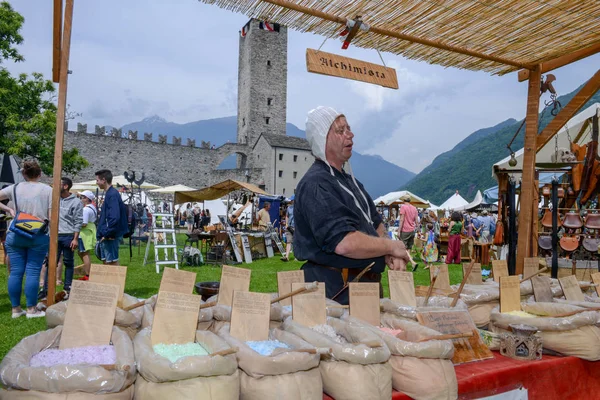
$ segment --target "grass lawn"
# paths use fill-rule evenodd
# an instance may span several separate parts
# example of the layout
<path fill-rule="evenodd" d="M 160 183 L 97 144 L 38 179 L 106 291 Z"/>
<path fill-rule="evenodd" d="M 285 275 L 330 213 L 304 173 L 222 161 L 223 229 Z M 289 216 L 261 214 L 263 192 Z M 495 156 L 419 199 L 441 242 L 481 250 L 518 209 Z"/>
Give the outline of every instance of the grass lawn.
<path fill-rule="evenodd" d="M 23 317 L 13 320 L 11 316 L 11 307 L 7 289 L 7 269 L 3 266 L 0 270 L 0 338 L 0 359 L 23 338 L 46 328 L 44 318 L 33 319 L 29 320 Z M 127 277 L 125 292 L 131 295 L 141 298 L 146 298 L 157 293 L 162 275 L 156 274 L 154 265 L 143 266 L 145 243 L 139 248 L 133 247 L 133 256 L 130 260 L 128 244 L 121 246 L 120 253 L 121 264 L 129 267 Z M 268 259 L 261 259 L 249 264 L 241 265 L 252 270 L 252 276 L 250 290 L 258 292 L 277 292 L 276 274 L 278 271 L 299 269 L 303 263 L 293 260 L 284 263 L 279 259 L 280 255 L 276 253 L 275 257 Z M 183 267 L 180 269 L 197 272 L 196 282 L 220 280 L 221 267 L 213 263 L 198 267 Z M 415 285 L 429 285 L 429 272 L 423 269 L 423 263 L 419 262 L 419 267 L 414 275 Z M 462 268 L 458 265 L 451 265 L 449 269 L 450 280 L 451 284 L 459 283 L 462 278 Z M 384 295 L 389 297 L 387 274 L 383 274 Z M 178 243 L 182 246 L 186 235 L 178 235 Z M 150 258 L 153 259 L 154 253 L 153 248 L 150 248 Z M 80 265 L 80 259 L 76 256 L 75 264 Z M 413 258 L 418 261 L 419 256 L 415 254 Z M 22 300 L 22 305 L 25 305 L 24 294 Z M 98 260 L 93 257 L 93 262 Z"/>

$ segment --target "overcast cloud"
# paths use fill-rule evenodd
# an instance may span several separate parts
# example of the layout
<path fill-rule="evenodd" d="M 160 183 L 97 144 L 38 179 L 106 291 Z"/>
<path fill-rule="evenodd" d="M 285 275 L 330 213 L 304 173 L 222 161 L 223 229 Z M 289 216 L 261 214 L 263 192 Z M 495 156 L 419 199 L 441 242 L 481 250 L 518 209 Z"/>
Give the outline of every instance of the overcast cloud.
<path fill-rule="evenodd" d="M 79 121 L 87 123 L 90 132 L 95 124 L 121 126 L 156 114 L 170 121 L 181 123 L 204 119 L 235 115 L 237 96 L 238 31 L 247 21 L 248 17 L 190 0 L 105 0 L 101 1 L 76 1 L 74 14 L 68 97 L 71 110 L 84 114 Z M 440 153 L 448 150 L 475 130 L 494 125 L 508 118 L 524 118 L 527 83 L 518 83 L 515 73 L 500 78 L 484 73 L 449 69 L 409 60 L 387 53 L 382 54 L 387 65 L 397 69 L 400 90 L 393 90 L 358 82 L 306 73 L 305 48 L 319 48 L 323 37 L 288 31 L 288 121 L 303 129 L 307 111 L 318 105 L 330 105 L 345 113 L 356 134 L 356 151 L 375 154 L 414 172 L 422 170 Z M 41 72 L 50 80 L 52 49 L 52 1 L 19 1 L 9 0 L 13 7 L 26 18 L 22 33 L 26 43 L 20 48 L 26 62 L 7 66 L 11 72 Z M 559 78 L 555 86 L 560 93 L 572 91 L 596 71 L 600 62 L 600 54 L 553 72 Z M 352 48 L 342 52 L 340 41 L 328 40 L 322 50 L 380 64 L 377 51 Z"/>

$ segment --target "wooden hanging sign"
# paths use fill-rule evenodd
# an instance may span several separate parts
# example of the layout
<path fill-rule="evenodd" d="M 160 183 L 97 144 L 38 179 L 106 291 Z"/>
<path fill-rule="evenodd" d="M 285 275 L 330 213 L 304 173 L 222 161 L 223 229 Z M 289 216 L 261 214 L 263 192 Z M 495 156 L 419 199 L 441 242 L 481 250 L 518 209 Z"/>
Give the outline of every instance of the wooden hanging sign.
<path fill-rule="evenodd" d="M 534 298 L 536 302 L 553 302 L 553 295 L 550 283 L 550 278 L 546 276 L 533 276 L 531 280 L 533 291 Z"/>
<path fill-rule="evenodd" d="M 119 292 L 118 305 L 120 306 L 122 302 L 126 280 L 127 268 L 126 266 L 121 266 L 97 264 L 91 264 L 89 279 L 90 282 L 110 284 L 114 284 L 119 285 Z"/>
<path fill-rule="evenodd" d="M 326 323 L 326 304 L 325 283 L 319 282 L 316 291 L 302 293 L 292 297 L 292 314 L 294 322 L 310 327 L 317 325 L 322 325 Z M 291 289 L 294 290 L 301 289 L 307 285 L 304 283 L 296 283 L 291 283 Z"/>
<path fill-rule="evenodd" d="M 73 280 L 65 317 L 63 329 L 59 345 L 59 349 L 73 348 L 78 347 L 108 345 L 110 342 L 120 288 L 119 284 L 108 284 L 85 281 Z"/>
<path fill-rule="evenodd" d="M 452 292 L 452 289 L 450 285 L 450 281 L 449 276 L 448 267 L 445 263 L 444 265 L 434 266 L 429 269 L 430 277 L 430 282 L 433 281 L 433 277 L 435 273 L 435 269 L 438 268 L 439 270 L 436 280 L 435 279 L 434 289 L 439 289 L 448 292 Z"/>
<path fill-rule="evenodd" d="M 390 298 L 393 302 L 404 305 L 408 305 L 416 308 L 416 298 L 414 282 L 414 276 L 411 272 L 388 270 L 388 277 L 390 294 Z"/>
<path fill-rule="evenodd" d="M 311 49 L 307 49 L 306 54 L 307 68 L 308 72 L 344 78 L 378 85 L 394 89 L 398 89 L 398 83 L 395 69 L 367 62 L 317 50 Z"/>
<path fill-rule="evenodd" d="M 503 313 L 514 311 L 521 311 L 520 298 L 520 280 L 519 276 L 514 275 L 512 276 L 504 276 L 500 277 L 500 312 Z"/>
<path fill-rule="evenodd" d="M 293 271 L 281 271 L 277 272 L 278 294 L 280 297 L 289 293 L 292 291 L 292 283 L 304 283 L 305 281 L 304 270 L 295 270 Z M 288 306 L 292 304 L 292 298 L 287 298 L 279 301 L 282 306 Z"/>
<path fill-rule="evenodd" d="M 575 275 L 570 275 L 562 278 L 559 278 L 559 282 L 563 291 L 566 300 L 577 301 L 584 302 L 585 298 Z"/>
<path fill-rule="evenodd" d="M 231 306 L 233 302 L 233 295 L 234 291 L 243 291 L 248 292 L 250 286 L 251 270 L 243 268 L 239 268 L 223 265 L 217 302 L 220 305 L 224 305 Z"/>
<path fill-rule="evenodd" d="M 244 341 L 263 341 L 268 339 L 269 335 L 270 306 L 271 296 L 267 293 L 257 293 L 245 291 L 234 291 L 233 296 L 233 302 L 231 316 L 230 334 L 239 340 Z"/>
<path fill-rule="evenodd" d="M 444 311 L 417 312 L 417 319 L 420 324 L 433 329 L 443 334 L 456 334 L 474 332 L 471 337 L 466 338 L 452 339 L 455 349 L 452 361 L 455 365 L 468 362 L 493 358 L 493 354 L 483 342 L 473 321 L 467 310 L 457 311 L 444 310 Z"/>
<path fill-rule="evenodd" d="M 481 263 L 474 263 L 471 272 L 467 278 L 466 284 L 478 285 L 482 285 L 483 283 L 481 265 Z M 469 267 L 470 263 L 462 263 L 463 274 L 463 278 L 466 273 Z"/>
<path fill-rule="evenodd" d="M 186 294 L 192 294 L 193 292 L 197 274 L 194 272 L 185 271 L 173 268 L 165 267 L 163 271 L 163 275 L 160 283 L 159 292 L 164 291 Z"/>
<path fill-rule="evenodd" d="M 379 283 L 355 282 L 351 282 L 349 285 L 349 295 L 350 315 L 366 322 L 374 326 L 380 326 L 380 298 Z"/>
<path fill-rule="evenodd" d="M 199 309 L 201 302 L 201 296 L 192 294 L 164 291 L 159 291 L 156 305 L 154 318 L 152 326 L 151 341 L 153 345 L 161 343 L 166 344 L 182 344 L 194 341 L 198 318 Z"/>
<path fill-rule="evenodd" d="M 600 297 L 600 272 L 596 272 L 591 274 L 591 278 L 594 284 L 598 285 L 596 286 L 595 287 L 596 292 Z"/>
<path fill-rule="evenodd" d="M 492 260 L 492 272 L 493 278 L 495 282 L 500 282 L 500 277 L 507 276 L 509 276 L 508 269 L 507 261 L 505 260 Z"/>

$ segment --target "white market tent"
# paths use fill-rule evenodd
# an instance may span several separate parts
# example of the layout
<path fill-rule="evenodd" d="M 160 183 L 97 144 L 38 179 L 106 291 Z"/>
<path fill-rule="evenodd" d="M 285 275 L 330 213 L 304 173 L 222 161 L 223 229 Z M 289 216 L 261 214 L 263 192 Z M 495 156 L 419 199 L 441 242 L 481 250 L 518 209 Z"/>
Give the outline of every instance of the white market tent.
<path fill-rule="evenodd" d="M 178 184 L 174 185 L 160 188 L 151 190 L 148 191 L 151 193 L 156 193 L 173 194 L 176 192 L 182 192 L 193 191 L 198 190 L 184 185 Z"/>
<path fill-rule="evenodd" d="M 600 112 L 600 103 L 595 103 L 569 120 L 559 131 L 556 136 L 537 152 L 536 157 L 536 163 L 545 163 L 543 164 L 553 163 L 551 158 L 555 153 L 555 145 L 560 149 L 570 149 L 569 135 L 572 141 L 580 146 L 585 144 L 591 140 L 592 128 L 591 119 L 595 114 Z M 518 163 L 513 167 L 509 165 L 510 155 L 494 164 L 492 168 L 492 175 L 495 179 L 497 172 L 501 171 L 508 172 L 518 181 L 521 177 L 521 173 L 523 166 L 523 148 L 515 152 L 515 157 Z"/>
<path fill-rule="evenodd" d="M 482 203 L 483 199 L 483 198 L 482 194 L 480 190 L 478 190 L 475 197 L 473 201 L 462 208 L 456 208 L 455 211 L 460 211 L 469 210 L 473 209 L 477 207 Z"/>
<path fill-rule="evenodd" d="M 85 182 L 74 183 L 72 190 L 77 191 L 90 190 L 94 191 L 97 187 L 95 178 L 94 180 L 84 181 Z M 132 186 L 122 174 L 118 176 L 113 176 L 112 184 L 116 189 L 118 185 L 123 186 L 130 188 Z M 142 189 L 157 189 L 161 187 L 149 182 L 145 182 L 139 187 Z M 136 190 L 138 186 L 134 184 Z"/>
<path fill-rule="evenodd" d="M 454 194 L 438 207 L 437 209 L 448 210 L 454 210 L 458 211 L 463 210 L 470 204 L 459 194 L 457 190 L 455 194 Z"/>
<path fill-rule="evenodd" d="M 394 191 L 396 192 L 391 192 L 385 195 L 381 196 L 374 200 L 375 205 L 381 206 L 382 205 L 390 206 L 391 205 L 401 203 L 400 198 L 408 194 L 411 198 L 411 204 L 418 208 L 429 208 L 433 206 L 429 201 L 425 200 L 418 196 L 408 191 Z"/>
<path fill-rule="evenodd" d="M 22 174 L 20 172 L 20 168 L 18 163 L 15 157 L 11 155 L 7 154 L 0 154 L 0 186 L 13 184 L 24 181 Z"/>

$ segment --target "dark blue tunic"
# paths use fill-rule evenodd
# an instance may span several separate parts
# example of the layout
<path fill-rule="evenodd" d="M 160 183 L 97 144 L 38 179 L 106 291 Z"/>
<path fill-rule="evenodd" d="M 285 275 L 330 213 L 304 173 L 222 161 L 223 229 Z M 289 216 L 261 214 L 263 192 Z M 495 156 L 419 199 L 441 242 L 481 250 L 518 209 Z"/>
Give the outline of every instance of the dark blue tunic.
<path fill-rule="evenodd" d="M 335 254 L 335 248 L 348 233 L 358 231 L 373 236 L 378 236 L 376 229 L 382 221 L 372 200 L 360 182 L 356 181 L 367 200 L 367 204 L 349 174 L 333 169 L 335 177 L 331 175 L 329 167 L 323 161 L 317 160 L 302 178 L 296 190 L 294 214 L 295 223 L 294 254 L 297 259 L 308 261 L 303 266 L 306 282 L 318 281 L 326 283 L 326 294 L 329 299 L 343 287 L 341 268 L 363 269 L 372 262 L 376 262 L 370 271 L 376 273 L 382 273 L 385 268 L 384 257 L 358 260 Z M 348 290 L 335 299 L 343 304 L 348 304 Z M 372 223 L 368 221 L 355 203 L 356 198 L 362 210 L 370 216 Z M 354 194 L 354 198 L 341 187 L 340 183 Z M 340 269 L 340 272 L 323 267 L 325 266 Z M 362 282 L 370 279 L 361 279 Z"/>

